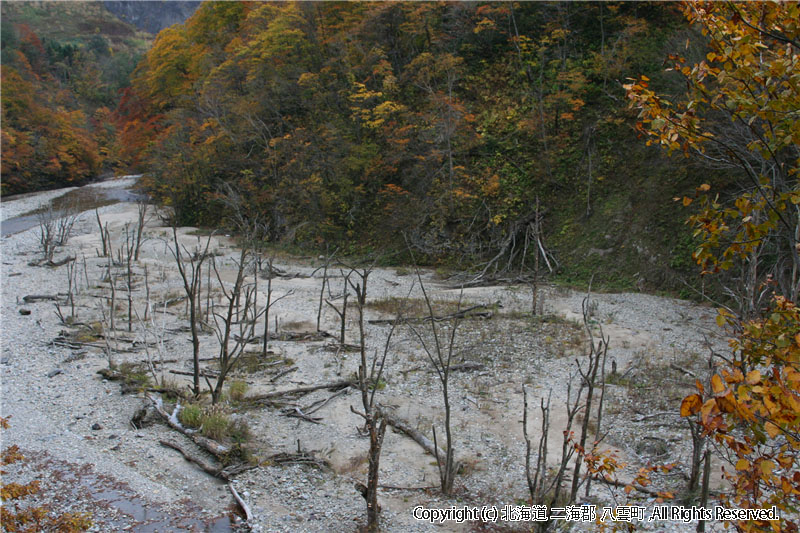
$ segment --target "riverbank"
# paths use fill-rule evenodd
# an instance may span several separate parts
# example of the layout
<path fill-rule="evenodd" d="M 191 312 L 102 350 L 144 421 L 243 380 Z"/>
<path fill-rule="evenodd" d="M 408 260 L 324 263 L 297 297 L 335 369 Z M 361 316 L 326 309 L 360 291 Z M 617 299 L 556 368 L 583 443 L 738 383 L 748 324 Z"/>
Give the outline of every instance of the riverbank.
<path fill-rule="evenodd" d="M 88 471 L 89 485 L 103 487 L 107 477 L 122 496 L 92 489 L 61 508 L 93 511 L 96 531 L 143 526 L 142 516 L 114 506 L 114 499 L 152 509 L 151 525 L 165 515 L 179 520 L 198 519 L 216 531 L 229 527 L 220 521 L 234 503 L 226 486 L 158 442 L 168 438 L 192 451 L 192 442 L 158 422 L 137 430 L 129 423 L 135 411 L 150 403 L 140 394 L 121 395 L 118 383 L 105 381 L 96 371 L 109 367 L 109 353 L 101 345 L 72 349 L 53 342 L 61 333 L 80 330 L 61 323 L 53 301 L 24 303 L 23 296 L 66 294 L 66 267 L 29 267 L 39 254 L 35 229 L 2 238 L 2 343 L 3 417 L 11 415 L 11 427 L 3 436 L 4 445 L 17 444 L 34 459 L 9 475 L 6 482 L 37 475 L 36 468 Z M 381 463 L 381 501 L 385 531 L 433 531 L 441 528 L 413 519 L 414 506 L 503 505 L 527 499 L 521 426 L 522 385 L 526 383 L 531 407 L 552 392 L 551 461 L 558 457 L 563 420 L 562 407 L 576 359 L 584 363 L 587 345 L 580 319 L 583 294 L 551 286 L 544 291 L 544 318 L 527 318 L 530 296 L 528 287 L 481 287 L 464 291 L 463 302 L 491 305 L 492 318 L 461 322 L 454 352 L 456 364 L 475 363 L 470 369 L 453 373 L 450 386 L 456 453 L 463 465 L 453 498 L 444 498 L 435 490 L 438 474 L 434 459 L 401 433 L 387 432 Z M 672 366 L 700 375 L 705 365 L 704 335 L 719 347 L 725 340 L 716 336 L 713 309 L 647 294 L 593 294 L 592 325 L 610 336 L 609 366 L 613 360 L 619 378 L 606 386 L 606 443 L 631 466 L 620 474 L 626 480 L 644 462 L 688 461 L 687 430 L 677 414 L 681 396 L 694 382 Z M 230 412 L 247 421 L 253 436 L 249 444 L 261 466 L 238 476 L 234 483 L 255 515 L 250 525 L 257 531 L 352 531 L 364 520 L 364 502 L 352 484 L 366 481 L 367 441 L 358 433 L 363 421 L 349 409 L 359 409 L 360 397 L 351 389 L 337 396 L 320 390 L 289 403 L 303 410 L 318 402 L 326 402 L 314 415 L 317 423 L 291 416 L 276 406 Z M 357 370 L 357 354 L 338 349 L 331 338 L 314 336 L 322 279 L 321 260 L 275 263 L 285 275 L 273 279 L 273 298 L 284 297 L 269 311 L 280 337 L 269 344 L 282 373 L 258 365 L 231 378 L 246 382 L 249 395 L 346 379 Z M 439 384 L 414 333 L 399 327 L 392 340 L 377 399 L 430 438 L 432 424 L 441 429 L 443 414 Z M 112 354 L 115 364 L 149 359 L 141 344 L 160 337 L 172 363 L 161 366 L 157 374 L 184 391 L 191 378 L 169 372 L 190 370 L 191 345 L 182 303 L 158 313 L 152 327 L 133 321 L 130 334 L 121 309 L 115 339 L 126 349 Z M 80 216 L 71 239 L 55 257 L 76 256 L 81 280 L 77 298 L 77 322 L 99 322 L 109 294 L 106 258 L 97 257 L 101 244 L 93 211 Z M 144 268 L 148 271 L 152 303 L 180 297 L 182 286 L 170 251 L 171 231 L 151 216 L 136 273 L 133 304 L 141 313 L 145 307 Z M 405 269 L 375 269 L 369 279 L 367 319 L 390 319 L 404 297 L 420 303 L 418 280 Z M 124 242 L 124 227 L 136 224 L 136 205 L 119 204 L 99 209 L 102 220 L 108 222 L 115 250 Z M 237 251 L 225 237 L 212 237 L 209 245 L 224 279 L 231 279 Z M 274 453 L 294 453 L 299 448 L 329 465 L 328 469 L 265 462 Z M 431 272 L 421 276 L 437 306 L 453 306 L 460 292 L 439 285 Z M 390 328 L 380 324 L 367 324 L 368 350 L 382 349 Z M 340 307 L 344 282 L 338 268 L 331 269 L 330 290 L 324 297 Z M 339 328 L 338 314 L 325 304 L 320 328 L 335 335 Z M 220 350 L 212 333 L 201 335 L 202 355 L 213 356 Z M 356 311 L 348 312 L 347 343 L 357 343 Z M 181 241 L 190 251 L 199 241 L 192 228 L 179 230 Z M 595 484 L 591 501 L 608 501 L 608 489 Z M 540 422 L 532 409 L 531 437 L 536 439 Z M 447 524 L 446 531 L 469 531 L 471 524 Z M 266 282 L 259 280 L 259 306 L 264 304 Z M 124 284 L 119 282 L 117 298 L 124 302 Z M 44 200 L 27 198 L 29 210 Z M 676 532 L 683 524 L 668 524 Z M 638 501 L 651 506 L 653 498 Z"/>

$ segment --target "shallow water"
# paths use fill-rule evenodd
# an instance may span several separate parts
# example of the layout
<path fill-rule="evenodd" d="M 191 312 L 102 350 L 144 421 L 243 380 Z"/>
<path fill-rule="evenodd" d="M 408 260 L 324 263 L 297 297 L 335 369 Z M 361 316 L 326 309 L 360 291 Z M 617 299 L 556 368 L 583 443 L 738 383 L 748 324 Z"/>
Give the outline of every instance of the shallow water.
<path fill-rule="evenodd" d="M 107 188 L 84 186 L 57 197 L 40 208 L 25 214 L 7 219 L 0 222 L 0 235 L 7 236 L 15 234 L 38 226 L 40 222 L 40 215 L 52 208 L 57 213 L 61 211 L 68 213 L 78 213 L 113 204 L 125 202 L 135 202 L 145 196 L 124 186 Z"/>

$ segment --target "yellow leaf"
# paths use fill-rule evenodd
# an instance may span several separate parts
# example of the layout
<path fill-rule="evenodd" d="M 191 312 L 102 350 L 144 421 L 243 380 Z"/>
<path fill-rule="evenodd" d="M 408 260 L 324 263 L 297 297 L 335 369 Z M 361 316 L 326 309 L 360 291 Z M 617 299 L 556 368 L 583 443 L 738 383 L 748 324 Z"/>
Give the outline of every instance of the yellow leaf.
<path fill-rule="evenodd" d="M 781 432 L 780 428 L 775 424 L 771 422 L 767 422 L 765 425 L 765 429 L 768 434 L 771 438 L 776 438 Z"/>
<path fill-rule="evenodd" d="M 749 469 L 750 465 L 749 461 L 743 458 L 738 460 L 735 467 L 737 471 L 743 471 Z"/>
<path fill-rule="evenodd" d="M 692 202 L 694 200 L 690 199 L 692 198 L 684 197 L 682 201 L 684 207 L 685 206 L 689 206 Z"/>
<path fill-rule="evenodd" d="M 684 398 L 681 405 L 680 412 L 681 417 L 687 417 L 695 414 L 699 411 L 702 406 L 702 399 L 699 394 L 695 393 Z"/>
<path fill-rule="evenodd" d="M 712 390 L 714 394 L 721 394 L 725 390 L 725 386 L 722 380 L 719 375 L 716 374 L 712 377 L 711 382 Z"/>
<path fill-rule="evenodd" d="M 760 463 L 761 471 L 765 477 L 769 477 L 774 469 L 775 465 L 773 461 L 769 460 L 765 460 Z"/>
<path fill-rule="evenodd" d="M 709 184 L 703 183 L 705 184 L 703 184 L 697 188 L 698 191 L 705 192 L 709 190 L 711 188 Z"/>
<path fill-rule="evenodd" d="M 746 383 L 750 385 L 754 385 L 761 381 L 761 375 L 759 370 L 753 370 L 749 372 L 748 373 L 746 377 Z"/>

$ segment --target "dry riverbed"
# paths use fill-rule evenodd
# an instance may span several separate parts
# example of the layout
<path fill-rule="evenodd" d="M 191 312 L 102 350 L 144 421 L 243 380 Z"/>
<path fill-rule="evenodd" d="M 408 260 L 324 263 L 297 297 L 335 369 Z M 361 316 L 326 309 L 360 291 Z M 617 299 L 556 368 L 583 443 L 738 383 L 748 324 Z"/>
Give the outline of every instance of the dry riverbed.
<path fill-rule="evenodd" d="M 116 285 L 116 334 L 97 329 L 109 304 L 108 259 L 97 256 L 102 244 L 93 211 L 80 216 L 68 243 L 56 251 L 55 260 L 74 255 L 78 269 L 75 326 L 62 324 L 53 301 L 24 302 L 25 295 L 57 295 L 62 315 L 68 318 L 67 267 L 28 266 L 40 256 L 37 230 L 30 230 L 2 239 L 2 414 L 12 425 L 3 434 L 3 446 L 18 444 L 28 459 L 10 469 L 3 482 L 48 478 L 43 495 L 56 509 L 91 512 L 97 530 L 229 530 L 241 525 L 229 487 L 158 442 L 166 439 L 201 457 L 191 441 L 155 419 L 137 430 L 130 422 L 136 411 L 151 404 L 139 390 L 123 395 L 119 384 L 96 374 L 113 364 L 171 361 L 155 365 L 155 378 L 188 393 L 191 349 L 181 283 L 171 252 L 171 231 L 151 216 L 139 261 L 134 265 L 133 315 L 128 332 L 126 284 L 120 276 Z M 548 456 L 553 463 L 560 453 L 567 383 L 589 351 L 580 308 L 585 295 L 557 287 L 546 287 L 543 317 L 529 318 L 530 289 L 514 286 L 465 289 L 462 305 L 492 304 L 492 318 L 462 320 L 456 337 L 453 364 L 476 363 L 451 375 L 454 445 L 461 467 L 452 498 L 438 494 L 436 461 L 405 434 L 387 431 L 381 462 L 379 498 L 385 531 L 476 531 L 478 523 L 433 525 L 413 520 L 412 508 L 520 504 L 528 499 L 522 430 L 522 384 L 529 392 L 532 439 L 538 439 L 539 399 L 552 393 L 552 425 Z M 714 325 L 714 309 L 676 300 L 631 293 L 592 295 L 592 327 L 610 337 L 608 372 L 614 364 L 617 370 L 605 387 L 604 441 L 628 467 L 618 475 L 625 482 L 643 464 L 679 462 L 670 475 L 655 479 L 659 486 L 679 492 L 684 485 L 691 443 L 685 422 L 676 415 L 680 401 L 703 370 L 709 352 L 705 343 L 724 344 Z M 254 514 L 249 526 L 256 531 L 355 531 L 364 521 L 366 507 L 353 482 L 366 482 L 368 441 L 359 431 L 364 422 L 349 408 L 361 409 L 360 396 L 353 388 L 338 391 L 320 390 L 276 404 L 251 406 L 228 395 L 225 409 L 230 419 L 246 421 L 251 436 L 245 445 L 257 467 L 235 476 L 233 484 Z M 270 342 L 271 357 L 265 361 L 253 355 L 229 380 L 247 383 L 245 396 L 353 378 L 358 366 L 358 353 L 336 348 L 340 318 L 325 304 L 320 327 L 332 337 L 315 336 L 322 272 L 320 258 L 278 258 L 274 264 L 288 275 L 272 279 L 273 299 L 285 296 L 270 311 L 270 328 L 279 338 Z M 404 325 L 395 329 L 377 394 L 379 402 L 431 439 L 432 424 L 441 438 L 443 414 L 440 385 L 415 334 Z M 405 297 L 419 311 L 421 294 L 416 277 L 408 269 L 376 269 L 369 277 L 366 319 L 390 319 Z M 136 205 L 118 204 L 99 209 L 116 251 L 125 241 L 125 226 L 135 227 Z M 224 278 L 232 281 L 237 250 L 228 237 L 213 236 L 209 245 Z M 426 272 L 421 276 L 437 308 L 451 311 L 461 295 Z M 382 350 L 391 325 L 369 324 L 366 332 L 370 355 Z M 341 307 L 344 282 L 338 268 L 331 268 L 329 300 Z M 283 464 L 273 459 L 280 453 L 295 454 L 299 451 L 328 465 Z M 602 505 L 613 501 L 611 488 L 595 483 L 586 502 Z M 202 357 L 214 357 L 220 349 L 215 336 L 206 330 L 201 337 Z M 189 250 L 206 241 L 190 228 L 180 228 L 181 241 Z M 355 306 L 348 308 L 347 343 L 358 343 Z M 288 416 L 296 406 L 302 412 L 326 400 L 310 420 Z M 145 266 L 153 319 L 143 320 L 146 299 Z M 686 524 L 660 523 L 650 529 L 684 531 Z M 653 505 L 654 498 L 634 493 L 636 505 Z M 266 280 L 259 280 L 259 305 L 265 303 Z M 203 364 L 213 374 L 213 361 Z"/>

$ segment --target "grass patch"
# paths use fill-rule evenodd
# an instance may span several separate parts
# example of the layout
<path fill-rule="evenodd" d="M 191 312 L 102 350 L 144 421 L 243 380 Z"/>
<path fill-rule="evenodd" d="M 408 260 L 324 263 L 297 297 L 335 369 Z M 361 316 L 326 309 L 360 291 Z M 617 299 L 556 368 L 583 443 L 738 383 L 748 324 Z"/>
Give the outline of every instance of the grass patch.
<path fill-rule="evenodd" d="M 195 429 L 200 427 L 202 423 L 202 416 L 203 412 L 201 406 L 194 404 L 190 404 L 183 407 L 178 414 L 178 419 L 180 423 L 186 427 Z"/>
<path fill-rule="evenodd" d="M 201 434 L 207 437 L 218 441 L 222 441 L 228 436 L 228 432 L 230 425 L 230 421 L 223 409 L 218 405 L 215 405 L 207 407 L 203 412 L 200 420 L 201 424 Z"/>
<path fill-rule="evenodd" d="M 228 389 L 228 394 L 231 401 L 237 402 L 241 401 L 245 396 L 247 392 L 248 388 L 248 384 L 246 382 L 239 380 L 235 380 L 230 382 Z"/>

